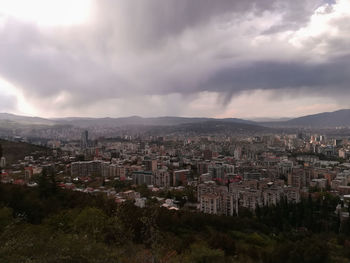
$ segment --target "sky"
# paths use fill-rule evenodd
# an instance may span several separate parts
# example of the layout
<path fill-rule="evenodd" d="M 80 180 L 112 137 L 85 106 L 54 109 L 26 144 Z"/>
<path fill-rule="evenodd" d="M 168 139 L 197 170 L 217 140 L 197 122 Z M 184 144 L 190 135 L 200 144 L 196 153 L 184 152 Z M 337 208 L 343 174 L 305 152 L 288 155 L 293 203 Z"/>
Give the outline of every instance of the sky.
<path fill-rule="evenodd" d="M 179 116 L 252 118 L 259 117 L 293 117 L 350 107 L 350 0 L 214 0 L 21 0 L 0 0 L 0 111 L 32 116 L 53 117 L 78 116 L 102 117 L 141 116 Z"/>

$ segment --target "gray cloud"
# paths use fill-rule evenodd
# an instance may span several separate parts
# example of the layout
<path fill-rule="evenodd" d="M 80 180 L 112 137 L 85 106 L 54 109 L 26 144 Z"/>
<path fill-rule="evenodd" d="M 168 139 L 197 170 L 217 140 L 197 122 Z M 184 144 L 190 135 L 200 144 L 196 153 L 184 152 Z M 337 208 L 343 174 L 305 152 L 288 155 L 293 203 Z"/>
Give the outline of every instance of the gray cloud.
<path fill-rule="evenodd" d="M 222 94 L 224 104 L 228 103 L 232 95 L 248 90 L 263 89 L 304 89 L 309 92 L 319 91 L 326 93 L 330 89 L 346 92 L 349 81 L 350 65 L 346 58 L 340 58 L 339 55 L 347 55 L 347 47 L 350 31 L 345 19 L 333 22 L 345 35 L 335 37 L 320 35 L 323 45 L 327 50 L 327 54 L 322 61 L 313 60 L 312 49 L 318 45 L 320 39 L 313 38 L 303 44 L 310 49 L 310 54 L 302 50 L 298 56 L 288 56 L 290 45 L 283 43 L 272 43 L 272 47 L 260 51 L 250 45 L 254 38 L 300 28 L 306 25 L 315 10 L 323 1 L 311 0 L 282 1 L 272 0 L 265 1 L 201 0 L 152 0 L 142 1 L 120 0 L 95 0 L 95 10 L 91 23 L 65 28 L 40 28 L 32 24 L 9 19 L 0 29 L 0 75 L 21 89 L 28 98 L 52 101 L 52 107 L 80 107 L 95 101 L 101 101 L 109 99 L 125 99 L 129 97 L 146 95 L 191 94 L 207 91 Z M 278 21 L 270 24 L 269 17 L 278 16 Z M 262 20 L 268 25 L 262 26 L 253 19 Z M 274 48 L 287 54 L 274 54 Z"/>
<path fill-rule="evenodd" d="M 15 111 L 17 106 L 17 100 L 15 96 L 6 94 L 1 94 L 0 97 L 0 112 L 8 112 Z"/>
<path fill-rule="evenodd" d="M 204 85 L 208 90 L 214 90 L 220 92 L 237 92 L 258 89 L 290 89 L 303 88 L 316 89 L 321 92 L 323 88 L 327 90 L 333 88 L 339 91 L 348 91 L 350 80 L 350 63 L 349 56 L 344 57 L 335 58 L 325 63 L 318 63 L 292 62 L 288 63 L 284 62 L 273 62 L 269 61 L 252 63 L 245 65 L 236 65 L 233 67 L 224 68 L 215 73 Z"/>

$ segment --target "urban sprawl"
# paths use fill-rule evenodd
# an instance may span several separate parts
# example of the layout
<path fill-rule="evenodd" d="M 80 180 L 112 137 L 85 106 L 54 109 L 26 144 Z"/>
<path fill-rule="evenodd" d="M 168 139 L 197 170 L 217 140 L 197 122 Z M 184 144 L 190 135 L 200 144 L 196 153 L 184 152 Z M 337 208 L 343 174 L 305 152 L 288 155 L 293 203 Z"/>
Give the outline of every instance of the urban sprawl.
<path fill-rule="evenodd" d="M 43 155 L 35 153 L 13 163 L 7 163 L 5 151 L 1 159 L 1 182 L 37 187 L 37 177 L 44 169 L 53 174 L 59 187 L 94 195 L 104 195 L 118 203 L 131 202 L 140 207 L 151 205 L 158 205 L 172 210 L 186 209 L 205 213 L 232 216 L 247 212 L 254 213 L 259 207 L 275 205 L 283 200 L 287 202 L 298 202 L 303 198 L 309 198 L 324 192 L 339 197 L 340 202 L 335 212 L 343 220 L 349 217 L 350 185 L 350 140 L 346 138 L 333 138 L 329 136 L 303 133 L 284 135 L 238 136 L 190 136 L 138 137 L 126 136 L 115 139 L 89 140 L 89 131 L 82 131 L 80 140 L 72 141 L 49 140 L 46 146 L 51 149 Z M 14 140 L 26 140 L 22 138 L 10 138 Z"/>

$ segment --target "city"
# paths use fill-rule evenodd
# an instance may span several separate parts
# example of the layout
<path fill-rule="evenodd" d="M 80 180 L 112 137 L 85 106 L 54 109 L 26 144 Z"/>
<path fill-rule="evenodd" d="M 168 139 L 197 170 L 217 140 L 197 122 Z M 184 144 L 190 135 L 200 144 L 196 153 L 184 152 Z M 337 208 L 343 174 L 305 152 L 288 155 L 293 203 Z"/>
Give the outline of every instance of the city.
<path fill-rule="evenodd" d="M 36 156 L 29 155 L 12 163 L 6 163 L 6 151 L 1 159 L 1 182 L 35 186 L 35 176 L 41 173 L 44 168 L 54 170 L 58 185 L 62 188 L 93 194 L 104 194 L 118 203 L 131 199 L 138 207 L 143 207 L 154 198 L 160 205 L 173 209 L 194 209 L 206 213 L 231 216 L 238 215 L 241 208 L 254 212 L 258 207 L 276 205 L 283 199 L 296 203 L 310 195 L 317 195 L 324 192 L 337 197 L 343 209 L 337 208 L 342 221 L 349 219 L 350 179 L 350 141 L 348 136 L 331 137 L 319 134 L 304 133 L 279 135 L 275 134 L 256 136 L 207 136 L 201 135 L 185 137 L 181 135 L 175 135 L 163 137 L 150 136 L 138 137 L 127 136 L 123 138 L 94 140 L 89 140 L 89 132 L 84 130 L 79 141 L 47 141 L 49 155 Z M 136 190 L 143 186 L 142 193 Z"/>
<path fill-rule="evenodd" d="M 63 191 L 76 192 L 95 198 L 101 198 L 123 208 L 125 203 L 141 209 L 152 211 L 157 208 L 178 212 L 193 213 L 239 218 L 256 218 L 259 222 L 264 222 L 267 211 L 277 209 L 284 204 L 287 208 L 313 202 L 321 206 L 314 216 L 322 212 L 322 202 L 327 204 L 327 211 L 324 220 L 322 215 L 310 225 L 304 220 L 309 220 L 306 215 L 298 215 L 298 208 L 288 216 L 288 220 L 300 216 L 300 222 L 294 222 L 297 231 L 321 231 L 311 229 L 325 229 L 339 233 L 348 233 L 350 224 L 350 138 L 347 134 L 347 128 L 331 128 L 316 130 L 304 129 L 286 128 L 283 133 L 277 128 L 242 133 L 238 128 L 222 129 L 222 123 L 218 132 L 212 133 L 211 125 L 216 125 L 216 122 L 205 122 L 199 131 L 183 130 L 162 136 L 157 133 L 151 136 L 148 128 L 137 133 L 132 129 L 123 128 L 123 135 L 109 138 L 104 136 L 104 128 L 95 126 L 90 131 L 79 128 L 73 128 L 81 131 L 78 140 L 75 133 L 67 134 L 63 140 L 59 134 L 55 139 L 43 136 L 42 138 L 14 136 L 11 131 L 1 142 L 1 184 L 37 189 L 45 195 L 51 196 L 53 192 L 42 183 L 47 180 Z"/>
<path fill-rule="evenodd" d="M 0 0 L 0 263 L 294 263 L 350 263 L 350 255 L 350 0 L 124 0 Z"/>

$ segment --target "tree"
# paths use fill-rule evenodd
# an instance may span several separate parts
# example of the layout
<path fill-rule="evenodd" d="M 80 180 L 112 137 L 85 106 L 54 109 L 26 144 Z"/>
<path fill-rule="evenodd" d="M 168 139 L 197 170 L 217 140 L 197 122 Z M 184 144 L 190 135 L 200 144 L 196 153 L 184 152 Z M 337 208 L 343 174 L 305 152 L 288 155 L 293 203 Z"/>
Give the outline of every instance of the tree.
<path fill-rule="evenodd" d="M 81 211 L 81 212 L 77 217 L 74 222 L 74 227 L 77 232 L 87 235 L 89 235 L 96 240 L 100 239 L 103 237 L 102 232 L 104 228 L 108 218 L 106 214 L 101 210 L 97 208 L 89 207 Z"/>
<path fill-rule="evenodd" d="M 38 185 L 39 192 L 41 197 L 46 197 L 49 191 L 49 182 L 47 176 L 47 169 L 45 168 L 43 168 L 42 172 L 39 176 L 37 181 Z"/>
<path fill-rule="evenodd" d="M 39 176 L 37 180 L 40 196 L 46 198 L 53 194 L 55 194 L 57 190 L 57 186 L 55 177 L 55 173 L 54 170 L 51 170 L 49 176 L 47 168 L 43 168 L 43 170 L 41 174 Z"/>
<path fill-rule="evenodd" d="M 223 251 L 218 249 L 212 249 L 207 246 L 207 245 L 199 243 L 195 243 L 190 247 L 190 251 L 189 252 L 185 257 L 183 262 L 199 263 L 224 262 L 225 260 L 224 256 L 225 256 Z"/>
<path fill-rule="evenodd" d="M 53 170 L 51 170 L 49 178 L 50 187 L 51 193 L 54 193 L 52 194 L 56 193 L 57 189 L 57 184 L 56 180 L 55 171 Z"/>
<path fill-rule="evenodd" d="M 12 212 L 13 212 L 12 209 L 5 207 L 1 208 L 0 209 L 0 232 L 8 225 L 13 221 Z"/>

